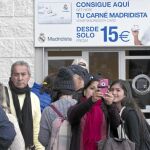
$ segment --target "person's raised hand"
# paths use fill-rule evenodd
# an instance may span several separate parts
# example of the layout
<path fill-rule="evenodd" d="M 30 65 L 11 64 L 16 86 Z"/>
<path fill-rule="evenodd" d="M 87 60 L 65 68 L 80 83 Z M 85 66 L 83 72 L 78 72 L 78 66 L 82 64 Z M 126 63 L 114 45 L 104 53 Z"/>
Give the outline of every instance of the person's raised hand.
<path fill-rule="evenodd" d="M 95 102 L 99 100 L 99 98 L 100 100 L 103 95 L 98 87 L 97 89 L 95 89 L 94 93 L 93 91 L 92 101 Z"/>
<path fill-rule="evenodd" d="M 108 91 L 104 96 L 103 94 L 103 97 L 105 101 L 105 102 L 107 105 L 111 105 L 113 103 L 114 97 L 112 93 Z"/>

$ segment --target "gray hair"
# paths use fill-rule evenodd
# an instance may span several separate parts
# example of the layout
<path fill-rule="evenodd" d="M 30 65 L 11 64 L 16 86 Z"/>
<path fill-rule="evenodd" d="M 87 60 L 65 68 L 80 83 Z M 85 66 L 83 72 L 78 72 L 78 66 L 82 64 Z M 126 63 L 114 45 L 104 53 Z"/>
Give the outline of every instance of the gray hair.
<path fill-rule="evenodd" d="M 12 64 L 11 69 L 11 77 L 14 71 L 15 66 L 19 65 L 24 66 L 26 66 L 28 69 L 28 73 L 31 77 L 31 72 L 30 67 L 28 63 L 24 61 L 16 61 L 16 62 Z"/>

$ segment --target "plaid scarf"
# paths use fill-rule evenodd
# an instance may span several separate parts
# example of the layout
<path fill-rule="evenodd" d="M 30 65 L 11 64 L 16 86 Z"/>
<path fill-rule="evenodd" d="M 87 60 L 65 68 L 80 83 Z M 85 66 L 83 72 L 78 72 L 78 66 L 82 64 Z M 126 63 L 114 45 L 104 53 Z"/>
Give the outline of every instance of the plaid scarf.
<path fill-rule="evenodd" d="M 23 137 L 25 141 L 25 145 L 26 147 L 30 147 L 33 146 L 33 122 L 32 115 L 31 102 L 30 93 L 30 89 L 28 85 L 24 88 L 22 89 L 16 88 L 10 78 L 9 83 L 10 88 L 12 95 L 13 101 L 16 113 L 19 124 Z M 21 111 L 20 106 L 20 105 L 18 97 L 19 94 L 26 94 L 24 102 L 22 109 Z"/>

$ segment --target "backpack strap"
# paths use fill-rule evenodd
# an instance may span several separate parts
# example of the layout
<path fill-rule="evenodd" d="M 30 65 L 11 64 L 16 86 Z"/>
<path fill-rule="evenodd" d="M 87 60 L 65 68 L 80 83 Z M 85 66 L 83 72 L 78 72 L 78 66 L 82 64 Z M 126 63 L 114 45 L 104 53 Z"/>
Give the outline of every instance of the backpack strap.
<path fill-rule="evenodd" d="M 8 90 L 9 89 L 5 86 L 3 86 L 3 92 L 4 96 L 2 102 L 2 108 L 3 108 L 5 112 L 10 113 L 11 113 L 10 108 L 10 100 Z"/>
<path fill-rule="evenodd" d="M 56 112 L 59 117 L 64 118 L 64 117 L 61 113 L 54 105 L 50 105 L 51 108 Z"/>
<path fill-rule="evenodd" d="M 10 107 L 10 100 L 8 90 L 8 89 L 5 85 L 4 89 L 5 87 L 6 100 L 6 102 L 9 109 Z"/>

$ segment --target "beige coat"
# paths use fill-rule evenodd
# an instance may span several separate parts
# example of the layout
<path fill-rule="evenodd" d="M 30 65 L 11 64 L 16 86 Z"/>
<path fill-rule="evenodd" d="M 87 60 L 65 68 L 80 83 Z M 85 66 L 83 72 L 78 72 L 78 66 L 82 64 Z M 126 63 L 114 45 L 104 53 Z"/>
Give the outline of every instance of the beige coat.
<path fill-rule="evenodd" d="M 25 150 L 25 145 L 23 137 L 19 127 L 18 121 L 16 119 L 12 114 L 8 114 L 7 112 L 7 114 L 9 121 L 13 123 L 14 124 L 15 132 L 16 130 L 16 135 L 13 142 L 8 150 Z"/>

